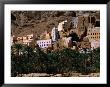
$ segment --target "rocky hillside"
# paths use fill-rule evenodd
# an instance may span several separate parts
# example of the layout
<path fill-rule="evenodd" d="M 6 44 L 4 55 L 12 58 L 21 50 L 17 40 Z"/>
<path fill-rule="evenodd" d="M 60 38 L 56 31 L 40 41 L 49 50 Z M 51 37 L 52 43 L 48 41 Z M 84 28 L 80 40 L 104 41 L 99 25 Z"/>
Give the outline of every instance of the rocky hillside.
<path fill-rule="evenodd" d="M 67 19 L 67 20 L 71 20 L 71 16 L 72 17 L 78 16 L 76 15 L 80 12 L 78 11 L 73 12 L 75 11 L 12 11 L 11 14 L 11 33 L 12 35 L 21 36 L 33 33 L 37 33 L 35 34 L 39 35 L 41 34 L 46 30 L 50 31 L 53 27 L 58 25 L 58 23 Z M 86 10 L 85 13 L 87 12 Z M 93 11 L 92 13 L 94 13 Z"/>

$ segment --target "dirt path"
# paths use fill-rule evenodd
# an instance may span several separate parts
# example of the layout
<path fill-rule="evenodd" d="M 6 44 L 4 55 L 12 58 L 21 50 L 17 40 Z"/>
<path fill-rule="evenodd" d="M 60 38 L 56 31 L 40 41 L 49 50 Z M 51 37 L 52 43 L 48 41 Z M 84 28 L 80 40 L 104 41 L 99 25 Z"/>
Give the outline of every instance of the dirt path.
<path fill-rule="evenodd" d="M 32 73 L 28 74 L 20 74 L 16 76 L 19 77 L 100 77 L 100 73 L 92 73 L 87 75 L 83 75 L 80 73 L 76 73 L 66 74 L 68 73 L 60 74 L 54 74 L 40 73 Z"/>

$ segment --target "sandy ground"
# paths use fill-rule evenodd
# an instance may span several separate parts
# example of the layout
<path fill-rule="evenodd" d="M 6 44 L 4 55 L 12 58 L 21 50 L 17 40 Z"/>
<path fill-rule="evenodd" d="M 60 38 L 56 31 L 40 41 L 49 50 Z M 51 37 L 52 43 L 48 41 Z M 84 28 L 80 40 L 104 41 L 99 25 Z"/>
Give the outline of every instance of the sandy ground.
<path fill-rule="evenodd" d="M 80 73 L 70 73 L 72 74 L 68 73 L 70 74 L 65 73 L 61 74 L 54 74 L 40 73 L 31 73 L 29 74 L 20 74 L 16 76 L 19 77 L 99 77 L 100 75 L 100 73 L 92 73 L 87 75 L 83 75 Z"/>

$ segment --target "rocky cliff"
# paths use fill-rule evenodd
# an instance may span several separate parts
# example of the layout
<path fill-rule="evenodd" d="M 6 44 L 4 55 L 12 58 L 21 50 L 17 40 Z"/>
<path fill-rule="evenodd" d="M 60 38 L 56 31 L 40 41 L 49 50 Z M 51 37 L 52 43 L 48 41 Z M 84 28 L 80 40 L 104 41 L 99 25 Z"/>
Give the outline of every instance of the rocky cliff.
<path fill-rule="evenodd" d="M 11 14 L 11 33 L 12 35 L 21 36 L 33 33 L 36 33 L 38 35 L 42 34 L 45 30 L 51 31 L 51 29 L 55 26 L 57 26 L 59 22 L 66 20 L 71 20 L 71 16 L 72 17 L 78 16 L 76 15 L 80 13 L 79 11 L 12 11 Z M 92 15 L 94 13 L 98 13 L 94 11 L 93 13 L 92 11 Z M 98 16 L 98 20 L 100 18 L 98 14 L 97 18 Z M 85 13 L 88 13 L 86 10 Z"/>

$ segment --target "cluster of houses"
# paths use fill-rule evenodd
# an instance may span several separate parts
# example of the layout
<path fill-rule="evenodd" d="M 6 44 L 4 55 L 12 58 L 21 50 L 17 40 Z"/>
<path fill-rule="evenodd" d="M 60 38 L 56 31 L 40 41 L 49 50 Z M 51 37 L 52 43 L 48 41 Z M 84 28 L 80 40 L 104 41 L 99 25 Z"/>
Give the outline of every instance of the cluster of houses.
<path fill-rule="evenodd" d="M 30 44 L 33 40 L 35 41 L 34 45 L 38 45 L 41 49 L 45 49 L 50 48 L 53 50 L 58 49 L 62 47 L 65 47 L 73 49 L 73 50 L 78 49 L 85 48 L 94 49 L 100 47 L 100 20 L 96 19 L 97 18 L 93 15 L 91 16 L 88 14 L 82 14 L 75 17 L 72 17 L 69 23 L 73 24 L 72 25 L 72 27 L 68 29 L 68 27 L 64 27 L 67 25 L 68 21 L 68 20 L 61 21 L 58 25 L 58 26 L 53 27 L 53 29 L 49 32 L 47 31 L 43 33 L 43 38 L 40 38 L 38 39 L 35 34 L 31 34 L 24 36 L 17 37 L 13 35 L 12 37 L 11 35 L 11 45 L 15 43 L 25 44 L 29 46 Z M 79 39 L 83 38 L 82 39 L 81 41 L 74 41 L 71 39 L 73 38 L 68 35 L 72 33 L 74 32 L 78 35 Z M 36 37 L 37 39 L 33 38 Z M 65 31 L 66 30 L 68 31 Z"/>

